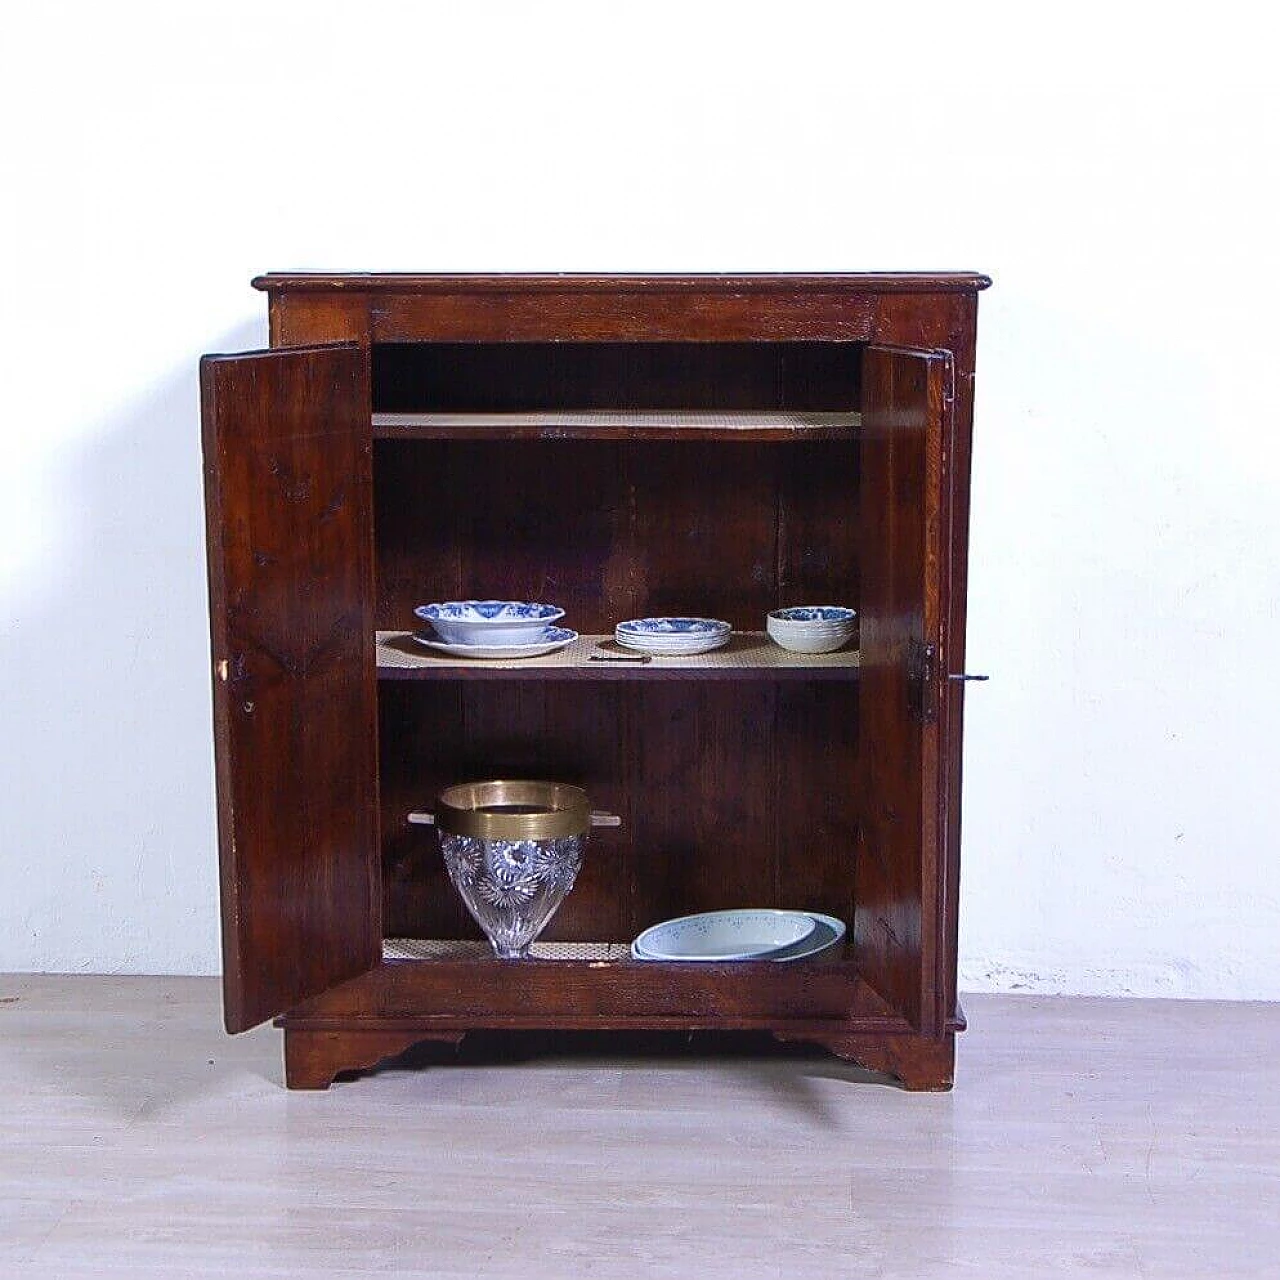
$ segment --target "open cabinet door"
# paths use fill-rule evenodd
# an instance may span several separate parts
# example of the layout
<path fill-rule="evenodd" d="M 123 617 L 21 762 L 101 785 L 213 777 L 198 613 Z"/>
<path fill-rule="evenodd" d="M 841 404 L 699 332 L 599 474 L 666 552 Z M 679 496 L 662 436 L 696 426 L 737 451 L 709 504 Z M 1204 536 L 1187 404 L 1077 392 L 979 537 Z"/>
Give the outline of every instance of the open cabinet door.
<path fill-rule="evenodd" d="M 222 906 L 224 1009 L 227 1031 L 242 1031 L 374 966 L 381 957 L 376 828 L 376 695 L 372 617 L 371 410 L 368 349 L 348 344 L 204 358 L 201 369 Z"/>
<path fill-rule="evenodd" d="M 940 1032 L 939 916 L 944 863 L 939 816 L 939 753 L 936 717 L 941 616 L 940 592 L 943 447 L 949 368 L 948 354 L 869 346 L 862 357 L 862 403 L 860 645 L 860 765 L 861 817 L 855 892 L 855 940 L 865 980 L 926 1035 Z"/>

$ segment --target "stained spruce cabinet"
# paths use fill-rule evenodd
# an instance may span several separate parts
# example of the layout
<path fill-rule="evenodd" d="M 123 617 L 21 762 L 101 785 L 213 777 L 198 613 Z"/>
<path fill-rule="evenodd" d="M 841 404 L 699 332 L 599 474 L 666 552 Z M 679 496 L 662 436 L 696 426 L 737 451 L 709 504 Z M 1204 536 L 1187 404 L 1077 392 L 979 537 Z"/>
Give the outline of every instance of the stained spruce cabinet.
<path fill-rule="evenodd" d="M 205 357 L 202 371 L 226 1020 L 233 1033 L 274 1017 L 283 1028 L 288 1085 L 312 1088 L 425 1040 L 456 1041 L 473 1029 L 752 1029 L 816 1043 L 919 1089 L 951 1086 L 955 1033 L 964 1027 L 955 991 L 968 488 L 978 274 L 666 276 L 270 275 L 253 282 L 270 299 L 270 351 Z M 497 962 L 448 883 L 433 832 L 406 820 L 451 782 L 504 775 L 576 782 L 623 824 L 594 833 L 577 886 L 551 923 L 540 960 Z M 555 601 L 584 635 L 609 633 L 621 618 L 676 611 L 724 617 L 745 634 L 762 631 L 767 609 L 795 603 L 850 603 L 861 613 L 858 649 L 819 660 L 784 654 L 750 635 L 712 662 L 619 667 L 573 655 L 512 665 L 450 662 L 411 643 L 414 604 L 475 594 Z M 846 947 L 828 963 L 685 965 L 630 961 L 624 945 L 643 927 L 672 915 L 739 905 L 802 907 L 847 920 Z"/>

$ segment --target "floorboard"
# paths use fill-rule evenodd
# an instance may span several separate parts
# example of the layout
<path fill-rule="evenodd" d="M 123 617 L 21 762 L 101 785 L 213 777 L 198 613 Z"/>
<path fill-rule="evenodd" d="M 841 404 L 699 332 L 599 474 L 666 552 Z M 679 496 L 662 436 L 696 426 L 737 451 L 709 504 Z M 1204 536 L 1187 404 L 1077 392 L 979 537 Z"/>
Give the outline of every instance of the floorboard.
<path fill-rule="evenodd" d="M 0 1274 L 82 1280 L 92 1277 L 591 1277 L 877 1278 L 938 1277 L 1274 1277 L 1280 1273 L 1280 1005 L 969 996 L 964 1001 L 971 1028 L 959 1041 L 957 1089 L 949 1095 L 909 1094 L 822 1054 L 750 1040 L 484 1038 L 453 1054 L 427 1050 L 323 1094 L 289 1094 L 281 1086 L 279 1033 L 266 1028 L 231 1040 L 220 1032 L 217 983 L 203 979 L 20 976 L 0 979 Z"/>

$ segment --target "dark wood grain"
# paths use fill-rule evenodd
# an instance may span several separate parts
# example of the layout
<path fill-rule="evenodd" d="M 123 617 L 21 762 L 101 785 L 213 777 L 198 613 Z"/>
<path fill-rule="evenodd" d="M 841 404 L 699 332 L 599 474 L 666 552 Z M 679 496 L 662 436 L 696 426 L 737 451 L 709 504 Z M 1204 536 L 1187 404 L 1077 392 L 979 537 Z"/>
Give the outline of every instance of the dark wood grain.
<path fill-rule="evenodd" d="M 378 629 L 414 629 L 414 606 L 434 600 L 470 596 L 548 600 L 566 609 L 565 624 L 581 632 L 610 634 L 619 620 L 656 614 L 690 614 L 723 618 L 742 631 L 762 631 L 768 610 L 784 603 L 849 603 L 857 589 L 858 442 L 724 445 L 695 441 L 613 444 L 596 441 L 450 443 L 380 441 L 377 446 Z"/>
<path fill-rule="evenodd" d="M 391 961 L 302 1005 L 285 1016 L 286 1025 L 315 1028 L 393 1028 L 399 1021 L 426 1030 L 551 1026 L 565 1030 L 606 1025 L 648 1027 L 702 1023 L 710 1030 L 767 1026 L 771 1022 L 825 1023 L 825 1031 L 907 1032 L 911 1027 L 861 980 L 852 962 L 804 963 L 671 964 L 639 961 L 597 962 L 536 960 L 503 962 L 487 959 L 471 961 Z"/>
<path fill-rule="evenodd" d="M 859 780 L 861 788 L 854 942 L 867 979 L 917 1026 L 936 1017 L 936 912 L 932 892 L 937 878 L 937 730 L 921 713 L 922 703 L 937 703 L 936 670 L 924 688 L 913 681 L 913 666 L 924 644 L 937 642 L 939 629 L 940 477 L 946 361 L 943 355 L 873 347 L 865 353 L 863 373 L 861 639 Z"/>
<path fill-rule="evenodd" d="M 375 688 L 372 650 L 369 397 L 367 349 L 349 346 L 206 358 L 201 367 L 210 584 L 226 1020 L 229 1031 L 243 1030 L 371 966 L 380 956 L 377 879 Z"/>
<path fill-rule="evenodd" d="M 665 919 L 701 911 L 750 906 L 777 907 L 777 762 L 775 744 L 776 687 L 771 685 L 707 685 L 649 685 L 636 689 L 634 812 L 636 848 L 632 859 L 631 918 L 637 931 Z"/>
<path fill-rule="evenodd" d="M 773 897 L 779 906 L 824 912 L 852 925 L 855 918 L 856 851 L 861 798 L 858 793 L 857 764 L 861 737 L 860 692 L 856 687 L 797 681 L 777 686 L 773 735 L 777 794 Z"/>
<path fill-rule="evenodd" d="M 393 1057 L 424 1041 L 429 1041 L 446 1046 L 456 1046 L 463 1038 L 463 1032 L 426 1034 L 416 1030 L 389 1029 L 383 1030 L 315 1030 L 287 1029 L 284 1038 L 286 1086 L 296 1090 L 326 1090 L 339 1073 L 369 1069 L 385 1059 Z"/>
<path fill-rule="evenodd" d="M 946 1034 L 935 1037 L 857 1032 L 832 1035 L 800 1035 L 774 1032 L 779 1040 L 804 1040 L 822 1045 L 837 1056 L 873 1071 L 894 1077 L 909 1091 L 937 1092 L 951 1090 L 954 1078 L 954 1034 Z"/>
<path fill-rule="evenodd" d="M 375 342 L 451 341 L 456 342 L 548 342 L 561 338 L 593 342 L 866 341 L 871 335 L 875 308 L 870 294 L 739 291 L 714 290 L 702 293 L 692 291 L 582 292 L 401 292 L 372 294 L 369 311 L 372 336 Z"/>
<path fill-rule="evenodd" d="M 576 410 L 837 411 L 857 408 L 860 362 L 848 342 L 711 342 L 707 343 L 577 342 L 444 342 L 378 343 L 373 347 L 374 412 L 511 413 L 558 409 Z"/>

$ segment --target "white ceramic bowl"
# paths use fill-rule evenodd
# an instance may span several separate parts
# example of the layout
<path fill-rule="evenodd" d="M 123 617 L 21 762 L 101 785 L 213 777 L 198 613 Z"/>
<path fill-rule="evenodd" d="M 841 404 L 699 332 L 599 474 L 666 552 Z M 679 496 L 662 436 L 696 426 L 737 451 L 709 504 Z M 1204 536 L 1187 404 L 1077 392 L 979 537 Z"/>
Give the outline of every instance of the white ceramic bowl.
<path fill-rule="evenodd" d="M 771 639 L 785 649 L 796 652 L 813 654 L 831 652 L 842 647 L 852 639 L 856 626 L 856 611 L 838 606 L 804 606 L 771 611 L 766 617 L 766 628 Z"/>
<path fill-rule="evenodd" d="M 551 625 L 564 616 L 564 610 L 552 605 L 522 601 L 502 600 L 468 600 L 435 603 L 416 607 L 414 613 L 431 624 L 442 642 L 453 644 L 497 646 L 536 643 Z"/>
<path fill-rule="evenodd" d="M 696 914 L 663 922 L 643 931 L 633 942 L 632 953 L 636 958 L 676 961 L 726 961 L 770 958 L 771 954 L 794 946 L 812 935 L 818 927 L 814 917 L 804 912 L 769 909 L 738 909 Z"/>
<path fill-rule="evenodd" d="M 768 957 L 772 962 L 779 963 L 798 961 L 817 961 L 838 959 L 846 930 L 845 923 L 836 917 L 814 912 L 809 912 L 816 925 L 815 932 L 801 942 L 783 949 Z"/>

